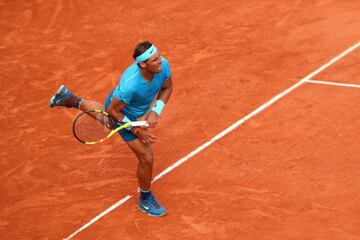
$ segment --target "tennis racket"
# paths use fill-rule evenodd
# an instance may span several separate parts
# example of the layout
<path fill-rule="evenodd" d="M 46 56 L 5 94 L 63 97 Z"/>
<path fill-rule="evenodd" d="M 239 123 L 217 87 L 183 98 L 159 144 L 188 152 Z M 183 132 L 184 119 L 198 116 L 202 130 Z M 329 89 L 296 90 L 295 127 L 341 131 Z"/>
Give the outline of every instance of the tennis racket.
<path fill-rule="evenodd" d="M 122 122 L 118 122 L 113 118 L 106 112 L 99 110 L 89 110 L 81 113 L 74 119 L 73 124 L 73 134 L 75 138 L 79 141 L 84 144 L 94 144 L 102 142 L 121 130 L 131 127 L 147 126 L 147 121 L 137 121 L 124 123 Z"/>

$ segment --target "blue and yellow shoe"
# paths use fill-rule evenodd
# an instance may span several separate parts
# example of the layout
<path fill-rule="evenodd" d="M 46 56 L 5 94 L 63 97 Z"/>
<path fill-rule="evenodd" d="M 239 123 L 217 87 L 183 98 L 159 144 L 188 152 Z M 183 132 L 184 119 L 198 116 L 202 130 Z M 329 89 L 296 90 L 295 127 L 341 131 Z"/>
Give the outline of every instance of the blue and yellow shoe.
<path fill-rule="evenodd" d="M 139 201 L 139 210 L 145 213 L 146 213 L 150 216 L 157 217 L 165 216 L 167 213 L 166 209 L 158 203 L 152 194 L 150 194 L 147 198 Z"/>
<path fill-rule="evenodd" d="M 51 98 L 49 104 L 50 107 L 56 107 L 54 106 L 71 108 L 73 107 L 76 108 L 79 108 L 80 104 L 82 99 L 73 95 L 70 91 L 71 90 L 67 89 L 64 85 L 61 85 L 56 92 Z"/>

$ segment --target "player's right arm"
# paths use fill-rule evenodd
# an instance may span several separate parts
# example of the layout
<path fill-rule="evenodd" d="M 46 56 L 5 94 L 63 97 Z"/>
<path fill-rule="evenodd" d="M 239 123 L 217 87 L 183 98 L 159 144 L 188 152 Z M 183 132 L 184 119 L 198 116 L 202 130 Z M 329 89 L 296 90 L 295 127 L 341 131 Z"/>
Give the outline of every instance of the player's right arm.
<path fill-rule="evenodd" d="M 121 112 L 121 110 L 127 105 L 122 101 L 118 100 L 117 97 L 113 97 L 112 101 L 111 101 L 110 105 L 107 110 L 107 111 L 109 114 L 111 116 L 119 122 L 123 122 L 122 121 L 124 117 L 124 116 Z"/>

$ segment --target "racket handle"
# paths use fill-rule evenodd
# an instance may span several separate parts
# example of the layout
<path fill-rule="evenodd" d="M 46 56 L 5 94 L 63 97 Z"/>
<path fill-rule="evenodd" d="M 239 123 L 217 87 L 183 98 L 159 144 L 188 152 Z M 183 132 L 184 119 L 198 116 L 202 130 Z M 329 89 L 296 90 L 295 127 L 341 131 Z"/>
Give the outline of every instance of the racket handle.
<path fill-rule="evenodd" d="M 131 127 L 136 127 L 143 126 L 148 127 L 148 125 L 147 121 L 133 121 L 135 122 L 131 122 Z"/>

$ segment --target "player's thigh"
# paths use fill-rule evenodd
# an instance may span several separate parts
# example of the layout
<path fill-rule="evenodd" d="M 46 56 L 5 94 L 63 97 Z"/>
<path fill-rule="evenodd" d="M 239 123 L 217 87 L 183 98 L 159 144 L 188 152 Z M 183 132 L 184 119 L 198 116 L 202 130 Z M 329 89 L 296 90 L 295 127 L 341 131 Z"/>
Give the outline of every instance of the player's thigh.
<path fill-rule="evenodd" d="M 136 155 L 139 159 L 140 160 L 152 161 L 153 157 L 153 152 L 150 144 L 144 143 L 139 140 L 140 139 L 135 139 L 135 140 L 127 142 L 126 142 L 127 144 L 130 148 Z"/>

